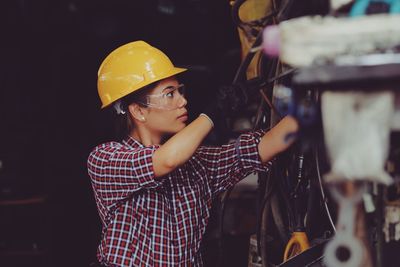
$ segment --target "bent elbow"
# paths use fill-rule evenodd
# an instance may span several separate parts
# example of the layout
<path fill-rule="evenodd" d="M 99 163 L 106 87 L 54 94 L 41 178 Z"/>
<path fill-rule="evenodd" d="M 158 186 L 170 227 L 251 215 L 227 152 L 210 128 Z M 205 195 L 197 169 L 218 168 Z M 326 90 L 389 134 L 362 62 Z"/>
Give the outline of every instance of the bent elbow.
<path fill-rule="evenodd" d="M 159 154 L 154 157 L 153 158 L 153 165 L 155 173 L 155 176 L 158 177 L 163 176 L 171 172 L 176 169 L 179 165 L 177 159 L 173 156 L 169 154 L 170 155 L 163 154 L 160 158 L 160 154 Z"/>
<path fill-rule="evenodd" d="M 171 171 L 172 171 L 178 167 L 179 165 L 176 159 L 176 157 L 172 156 L 171 156 L 167 158 L 164 163 L 165 168 Z"/>

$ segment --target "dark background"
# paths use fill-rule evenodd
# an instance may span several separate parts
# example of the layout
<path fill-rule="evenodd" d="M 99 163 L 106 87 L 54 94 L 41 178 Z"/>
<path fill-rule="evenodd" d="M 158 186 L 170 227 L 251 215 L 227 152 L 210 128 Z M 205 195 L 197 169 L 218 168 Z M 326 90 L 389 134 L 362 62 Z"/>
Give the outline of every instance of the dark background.
<path fill-rule="evenodd" d="M 180 77 L 188 87 L 189 114 L 191 120 L 210 103 L 220 85 L 230 84 L 240 61 L 240 46 L 236 29 L 231 20 L 229 0 L 9 0 L 2 0 L 0 6 L 0 267 L 87 267 L 95 258 L 101 227 L 86 167 L 86 160 L 89 153 L 97 144 L 113 139 L 115 116 L 108 110 L 101 111 L 96 87 L 98 67 L 107 54 L 122 44 L 141 39 L 163 50 L 177 66 L 185 67 L 190 70 Z M 236 230 L 236 235 L 226 236 L 224 254 L 225 266 L 246 266 L 249 237 L 246 231 L 241 232 Z M 249 229 L 254 221 L 256 204 L 253 195 L 247 199 L 232 199 L 227 209 L 226 221 L 244 226 L 235 228 Z M 217 239 L 218 226 L 216 211 L 204 240 L 204 253 L 208 266 L 214 266 L 220 252 Z M 315 11 L 308 9 L 321 0 L 296 0 L 290 17 Z M 391 242 L 384 254 L 385 266 L 397 266 L 393 259 L 398 250 L 399 242 Z"/>
<path fill-rule="evenodd" d="M 120 45 L 132 41 L 142 39 L 159 48 L 169 55 L 176 65 L 190 68 L 189 72 L 182 77 L 189 89 L 188 97 L 191 119 L 202 109 L 220 84 L 229 84 L 240 60 L 240 50 L 236 29 L 231 22 L 229 1 L 197 0 L 176 1 L 92 0 L 9 0 L 1 2 L 0 15 L 0 71 L 0 179 L 0 266 L 88 266 L 94 259 L 100 235 L 100 222 L 86 169 L 86 159 L 91 149 L 98 144 L 113 138 L 113 115 L 108 111 L 101 111 L 96 86 L 98 67 L 107 54 Z M 40 198 L 37 204 L 19 204 L 14 200 L 27 200 Z"/>

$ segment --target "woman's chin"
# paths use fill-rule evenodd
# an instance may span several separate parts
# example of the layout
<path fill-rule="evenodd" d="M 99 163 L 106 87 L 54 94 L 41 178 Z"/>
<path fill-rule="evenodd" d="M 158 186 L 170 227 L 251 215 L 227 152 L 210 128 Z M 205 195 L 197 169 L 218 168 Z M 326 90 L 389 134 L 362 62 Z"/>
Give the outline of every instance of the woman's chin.
<path fill-rule="evenodd" d="M 179 132 L 185 128 L 186 127 L 182 127 L 178 128 L 175 132 L 174 130 L 174 134 Z"/>
<path fill-rule="evenodd" d="M 169 135 L 173 135 L 179 132 L 185 128 L 186 126 L 186 124 L 182 124 L 178 126 L 177 126 L 172 129 L 170 129 L 166 131 L 165 130 L 165 134 Z"/>

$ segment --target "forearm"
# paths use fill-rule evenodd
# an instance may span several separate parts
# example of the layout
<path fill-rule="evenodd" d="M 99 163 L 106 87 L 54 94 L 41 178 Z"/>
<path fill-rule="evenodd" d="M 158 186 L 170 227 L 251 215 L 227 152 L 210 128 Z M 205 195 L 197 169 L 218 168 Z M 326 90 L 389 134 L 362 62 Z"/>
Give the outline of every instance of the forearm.
<path fill-rule="evenodd" d="M 272 159 L 276 155 L 281 152 L 285 150 L 292 144 L 294 140 L 293 138 L 286 140 L 288 135 L 292 133 L 296 133 L 299 127 L 297 122 L 294 118 L 290 116 L 286 116 L 276 125 L 262 137 L 258 145 L 258 149 L 260 157 L 262 162 L 266 162 Z"/>
<path fill-rule="evenodd" d="M 199 116 L 199 117 L 173 136 L 158 149 L 154 154 L 153 161 L 155 176 L 158 177 L 162 176 L 172 171 L 187 161 L 191 157 L 212 128 L 212 125 L 206 116 Z"/>

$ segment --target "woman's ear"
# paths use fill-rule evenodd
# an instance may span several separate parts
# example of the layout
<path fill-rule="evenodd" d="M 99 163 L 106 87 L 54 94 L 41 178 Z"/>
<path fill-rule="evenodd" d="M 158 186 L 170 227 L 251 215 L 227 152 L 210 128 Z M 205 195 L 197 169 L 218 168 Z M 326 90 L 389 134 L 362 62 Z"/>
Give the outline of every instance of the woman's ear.
<path fill-rule="evenodd" d="M 141 122 L 145 122 L 144 112 L 143 108 L 138 105 L 139 104 L 133 103 L 128 106 L 128 108 L 129 112 L 133 119 L 138 121 Z"/>

